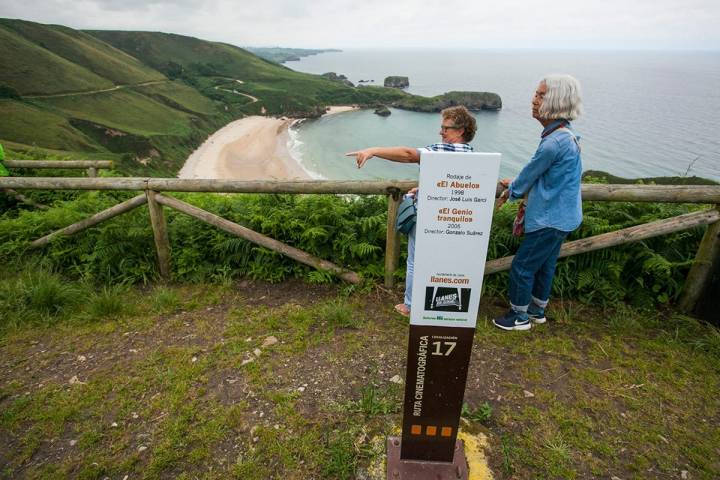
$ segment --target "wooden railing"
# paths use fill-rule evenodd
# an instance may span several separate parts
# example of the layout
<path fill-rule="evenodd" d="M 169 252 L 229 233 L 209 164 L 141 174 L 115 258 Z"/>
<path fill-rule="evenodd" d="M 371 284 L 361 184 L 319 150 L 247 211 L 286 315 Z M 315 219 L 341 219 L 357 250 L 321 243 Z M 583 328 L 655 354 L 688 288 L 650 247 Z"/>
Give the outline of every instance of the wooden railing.
<path fill-rule="evenodd" d="M 113 165 L 113 161 L 97 160 L 4 160 L 3 164 L 7 167 L 14 169 L 82 169 L 86 170 L 87 176 L 91 178 L 95 178 L 99 169 L 111 169 Z M 10 188 L 1 188 L 0 191 L 14 198 L 20 202 L 42 210 L 48 210 L 47 206 L 36 202 L 22 194 Z"/>
<path fill-rule="evenodd" d="M 86 170 L 88 177 L 92 178 L 97 177 L 97 173 L 99 169 L 111 169 L 113 165 L 113 161 L 95 160 L 7 160 L 3 162 L 8 168 L 33 169 L 82 169 Z"/>
<path fill-rule="evenodd" d="M 147 203 L 149 208 L 161 276 L 166 280 L 170 274 L 170 248 L 163 206 L 174 209 L 315 268 L 331 272 L 348 282 L 357 283 L 361 279 L 356 273 L 254 231 L 167 195 L 163 192 L 338 194 L 389 195 L 385 263 L 385 285 L 393 286 L 393 273 L 398 268 L 400 240 L 394 226 L 398 206 L 403 192 L 418 185 L 415 181 L 259 181 L 201 180 L 166 178 L 66 178 L 0 177 L 0 188 L 23 190 L 30 189 L 53 190 L 119 190 L 142 191 L 140 195 L 32 242 L 33 248 L 46 245 L 57 236 L 73 234 Z M 709 225 L 703 238 L 686 281 L 680 304 L 681 309 L 691 312 L 712 277 L 714 266 L 720 262 L 720 186 L 611 185 L 585 184 L 581 186 L 583 201 L 614 201 L 712 204 L 711 208 L 599 235 L 564 243 L 559 256 L 564 257 L 650 238 L 704 225 Z M 513 256 L 487 261 L 486 275 L 510 269 Z M 500 194 L 502 188 L 498 186 L 496 194 Z"/>

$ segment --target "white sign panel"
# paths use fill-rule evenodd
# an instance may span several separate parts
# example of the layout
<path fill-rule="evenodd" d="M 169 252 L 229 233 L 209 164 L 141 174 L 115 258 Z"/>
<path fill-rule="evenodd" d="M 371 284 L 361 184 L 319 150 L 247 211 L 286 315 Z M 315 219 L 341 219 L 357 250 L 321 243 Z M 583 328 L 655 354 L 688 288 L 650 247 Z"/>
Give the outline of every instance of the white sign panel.
<path fill-rule="evenodd" d="M 501 157 L 499 153 L 422 152 L 418 197 L 418 208 L 411 316 L 411 325 L 420 325 L 475 328 L 488 245 Z"/>

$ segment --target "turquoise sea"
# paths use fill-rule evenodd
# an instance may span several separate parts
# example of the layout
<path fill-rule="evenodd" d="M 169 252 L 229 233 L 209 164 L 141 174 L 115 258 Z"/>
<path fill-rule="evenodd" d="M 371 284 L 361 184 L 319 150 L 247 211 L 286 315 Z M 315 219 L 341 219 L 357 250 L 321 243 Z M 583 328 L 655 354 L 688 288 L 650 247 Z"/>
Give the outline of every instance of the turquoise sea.
<path fill-rule="evenodd" d="M 313 56 L 285 64 L 295 70 L 312 73 L 336 72 L 345 75 L 356 84 L 362 79 L 381 85 L 384 78 L 390 75 L 408 75 L 410 82 L 409 92 L 431 96 L 454 90 L 492 91 L 498 93 L 504 102 L 501 112 L 477 112 L 478 132 L 473 144 L 477 151 L 503 153 L 502 176 L 514 176 L 529 159 L 538 143 L 541 127 L 530 115 L 530 100 L 539 79 L 545 73 L 570 73 L 581 81 L 586 114 L 574 124 L 582 139 L 584 168 L 605 171 L 625 177 L 696 175 L 720 181 L 720 52 L 534 51 L 469 50 L 465 51 L 422 50 L 349 50 Z M 291 132 L 291 152 L 316 177 L 334 179 L 417 178 L 417 166 L 399 164 L 373 159 L 359 171 L 345 152 L 375 145 L 398 145 L 421 146 L 438 141 L 439 115 L 392 110 L 392 115 L 384 118 L 373 114 L 370 109 L 304 121 Z"/>

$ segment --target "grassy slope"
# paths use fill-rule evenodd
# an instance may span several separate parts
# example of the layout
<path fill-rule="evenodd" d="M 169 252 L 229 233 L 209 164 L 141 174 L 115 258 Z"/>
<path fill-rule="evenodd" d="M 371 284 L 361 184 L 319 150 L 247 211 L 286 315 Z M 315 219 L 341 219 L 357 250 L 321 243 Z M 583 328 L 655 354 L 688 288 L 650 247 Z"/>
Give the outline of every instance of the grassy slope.
<path fill-rule="evenodd" d="M 112 82 L 70 61 L 55 54 L 8 29 L 4 22 L 0 26 L 0 58 L 2 58 L 2 68 L 0 68 L 0 83 L 12 87 L 23 95 L 36 94 L 50 94 L 74 91 L 85 91 L 112 87 Z"/>
<path fill-rule="evenodd" d="M 151 98 L 129 90 L 121 90 L 110 95 L 103 93 L 73 97 L 61 97 L 45 99 L 42 103 L 48 107 L 59 110 L 68 117 L 85 119 L 127 132 L 150 137 L 150 136 L 163 134 L 182 135 L 189 133 L 190 127 L 188 114 L 167 106 Z"/>
<path fill-rule="evenodd" d="M 275 286 L 259 283 L 219 286 L 158 287 L 152 290 L 95 289 L 43 274 L 6 275 L 0 274 L 0 288 L 8 300 L 21 299 L 35 315 L 37 326 L 25 325 L 0 335 L 0 358 L 10 359 L 0 373 L 0 456 L 4 466 L 0 476 L 31 478 L 236 478 L 245 480 L 275 478 L 384 479 L 385 438 L 399 429 L 402 388 L 388 380 L 395 375 L 404 376 L 407 321 L 392 313 L 393 295 L 377 292 L 346 297 L 338 289 L 291 282 Z M 693 479 L 718 479 L 720 344 L 718 332 L 693 320 L 665 312 L 638 312 L 627 309 L 598 310 L 567 302 L 557 302 L 550 308 L 550 322 L 527 332 L 500 332 L 488 320 L 502 310 L 488 303 L 481 306 L 465 397 L 472 413 L 460 424 L 463 432 L 488 436 L 486 452 L 495 479 L 528 478 L 680 478 L 683 470 Z M 267 348 L 261 345 L 270 334 L 280 342 Z"/>
<path fill-rule="evenodd" d="M 172 81 L 174 82 L 134 87 L 133 90 L 144 95 L 154 98 L 166 103 L 175 104 L 176 109 L 184 109 L 189 112 L 205 115 L 214 115 L 217 111 L 216 106 L 211 99 L 201 94 L 195 89 L 179 81 Z"/>
<path fill-rule="evenodd" d="M 93 142 L 71 126 L 64 115 L 53 113 L 41 107 L 28 103 L 13 101 L 5 99 L 0 99 L 0 119 L 11 119 L 7 121 L 0 121 L 0 139 L 13 139 L 15 143 L 20 143 L 28 146 L 40 145 L 49 149 L 72 151 L 89 151 L 99 149 Z"/>
<path fill-rule="evenodd" d="M 115 84 L 132 84 L 151 81 L 164 80 L 164 76 L 157 71 L 144 65 L 138 60 L 83 32 L 56 25 L 44 25 L 32 22 L 13 20 L 0 20 L 0 24 L 9 30 L 48 51 Z M 45 90 L 43 93 L 52 93 Z"/>

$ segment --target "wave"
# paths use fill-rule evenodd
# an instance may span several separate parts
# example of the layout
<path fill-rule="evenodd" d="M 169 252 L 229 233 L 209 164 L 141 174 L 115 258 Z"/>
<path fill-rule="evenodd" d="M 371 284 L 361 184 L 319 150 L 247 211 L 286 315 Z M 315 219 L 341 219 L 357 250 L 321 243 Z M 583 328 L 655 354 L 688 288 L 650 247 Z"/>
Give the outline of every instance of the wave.
<path fill-rule="evenodd" d="M 308 167 L 303 159 L 302 148 L 304 144 L 299 138 L 299 134 L 298 130 L 305 119 L 301 119 L 294 121 L 288 130 L 288 140 L 286 146 L 291 157 L 297 162 L 310 178 L 317 180 L 323 180 L 327 179 L 326 177 Z"/>

